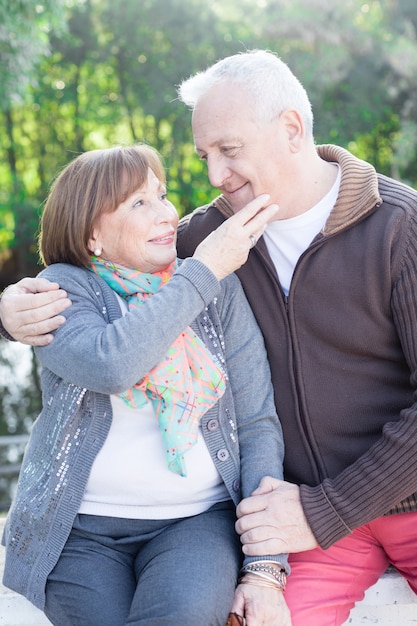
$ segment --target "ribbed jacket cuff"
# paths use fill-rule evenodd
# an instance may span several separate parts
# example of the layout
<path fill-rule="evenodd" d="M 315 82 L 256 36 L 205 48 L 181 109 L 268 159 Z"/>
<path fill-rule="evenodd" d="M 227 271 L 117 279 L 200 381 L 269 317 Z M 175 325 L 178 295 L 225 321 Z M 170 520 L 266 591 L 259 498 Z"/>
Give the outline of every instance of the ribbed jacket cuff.
<path fill-rule="evenodd" d="M 301 484 L 300 489 L 301 500 L 304 511 L 311 529 L 317 540 L 321 548 L 326 549 L 340 539 L 350 534 L 353 531 L 345 524 L 336 511 L 329 500 L 322 486 L 311 487 Z"/>

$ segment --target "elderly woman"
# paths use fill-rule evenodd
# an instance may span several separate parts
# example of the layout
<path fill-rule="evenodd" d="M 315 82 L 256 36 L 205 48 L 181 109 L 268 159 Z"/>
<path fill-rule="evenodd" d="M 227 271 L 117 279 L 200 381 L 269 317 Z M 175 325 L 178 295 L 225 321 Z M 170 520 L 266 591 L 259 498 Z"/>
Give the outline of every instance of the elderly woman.
<path fill-rule="evenodd" d="M 58 626 L 186 625 L 224 626 L 231 609 L 242 556 L 240 542 L 234 528 L 236 503 L 255 489 L 264 475 L 282 477 L 283 446 L 262 338 L 234 272 L 246 260 L 249 250 L 277 208 L 264 206 L 269 197 L 257 198 L 200 244 L 193 257 L 180 262 L 176 259 L 177 212 L 166 196 L 164 169 L 157 153 L 146 145 L 91 151 L 72 160 L 54 182 L 43 213 L 40 240 L 40 254 L 47 268 L 40 275 L 63 286 L 73 303 L 51 343 L 35 350 L 42 367 L 43 409 L 33 427 L 5 531 L 6 559 L 4 583 L 27 597 Z M 244 560 L 234 606 L 244 606 L 248 626 L 289 624 L 282 597 L 287 563 L 285 555 Z"/>

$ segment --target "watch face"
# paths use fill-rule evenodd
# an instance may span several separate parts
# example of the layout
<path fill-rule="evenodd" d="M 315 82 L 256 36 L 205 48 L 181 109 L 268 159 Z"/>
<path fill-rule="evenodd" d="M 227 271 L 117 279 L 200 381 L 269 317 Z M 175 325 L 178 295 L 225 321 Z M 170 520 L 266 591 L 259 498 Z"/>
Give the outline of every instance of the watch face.
<path fill-rule="evenodd" d="M 229 613 L 229 615 L 226 626 L 245 626 L 246 622 L 244 617 L 239 615 L 235 613 Z"/>

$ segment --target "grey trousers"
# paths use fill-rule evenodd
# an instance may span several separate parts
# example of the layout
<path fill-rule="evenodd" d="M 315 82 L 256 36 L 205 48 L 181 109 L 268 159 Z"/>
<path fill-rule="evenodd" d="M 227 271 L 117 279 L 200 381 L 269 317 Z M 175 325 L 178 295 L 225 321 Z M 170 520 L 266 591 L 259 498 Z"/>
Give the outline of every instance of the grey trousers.
<path fill-rule="evenodd" d="M 77 515 L 72 531 L 60 557 L 47 582 L 45 615 L 56 626 L 225 626 L 231 606 L 241 560 L 241 545 L 234 529 L 235 507 L 230 501 L 213 505 L 207 512 L 191 517 L 172 520 L 138 520 L 85 515 Z"/>

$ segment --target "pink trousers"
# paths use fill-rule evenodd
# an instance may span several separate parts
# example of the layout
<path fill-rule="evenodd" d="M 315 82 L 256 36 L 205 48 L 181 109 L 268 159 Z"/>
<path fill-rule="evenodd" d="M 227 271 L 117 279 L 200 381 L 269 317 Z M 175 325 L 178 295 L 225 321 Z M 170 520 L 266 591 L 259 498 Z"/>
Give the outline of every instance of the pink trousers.
<path fill-rule="evenodd" d="M 350 535 L 337 542 L 326 551 L 320 548 L 290 555 L 291 574 L 288 579 L 285 595 L 292 617 L 292 626 L 340 626 L 348 619 L 350 611 L 356 602 L 362 599 L 367 588 L 374 584 L 391 563 L 406 579 L 413 590 L 417 595 L 417 512 L 381 517 L 357 529 Z"/>

